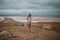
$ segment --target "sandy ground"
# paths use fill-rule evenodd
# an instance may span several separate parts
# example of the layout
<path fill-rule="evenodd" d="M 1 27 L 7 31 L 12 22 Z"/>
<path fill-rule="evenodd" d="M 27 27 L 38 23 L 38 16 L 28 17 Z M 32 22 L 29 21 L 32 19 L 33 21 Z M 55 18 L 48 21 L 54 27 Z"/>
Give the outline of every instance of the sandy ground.
<path fill-rule="evenodd" d="M 29 33 L 28 28 L 26 26 L 24 26 L 24 23 L 17 22 L 13 21 L 12 19 L 6 18 L 6 19 L 0 23 L 0 30 L 5 30 L 11 33 L 12 35 L 15 35 L 13 36 L 13 39 L 11 39 L 11 40 L 60 40 L 60 31 L 57 31 L 52 29 L 52 30 L 45 30 L 45 29 L 43 29 L 42 27 L 39 26 L 44 23 L 37 23 L 37 24 L 35 24 L 35 26 L 34 25 L 31 26 L 31 31 Z M 39 25 L 38 25 L 39 24 Z M 60 26 L 60 25 L 59 25 Z M 10 39 L 9 40 L 10 40 Z"/>

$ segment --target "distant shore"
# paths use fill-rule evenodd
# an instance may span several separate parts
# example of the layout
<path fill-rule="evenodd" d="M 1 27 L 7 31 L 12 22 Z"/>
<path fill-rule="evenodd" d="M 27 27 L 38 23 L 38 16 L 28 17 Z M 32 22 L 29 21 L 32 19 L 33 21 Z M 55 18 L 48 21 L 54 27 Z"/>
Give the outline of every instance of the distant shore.
<path fill-rule="evenodd" d="M 32 22 L 60 22 L 60 18 L 54 17 L 32 17 Z M 20 16 L 0 16 L 1 17 L 10 18 L 14 20 L 14 21 L 21 22 L 26 22 L 26 17 Z"/>

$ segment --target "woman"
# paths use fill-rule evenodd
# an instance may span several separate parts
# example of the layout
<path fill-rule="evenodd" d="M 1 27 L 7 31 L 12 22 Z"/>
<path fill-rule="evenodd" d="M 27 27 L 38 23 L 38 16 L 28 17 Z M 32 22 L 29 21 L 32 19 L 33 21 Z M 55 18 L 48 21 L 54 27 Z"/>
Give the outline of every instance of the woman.
<path fill-rule="evenodd" d="M 30 32 L 31 25 L 31 21 L 33 19 L 31 17 L 31 13 L 29 13 L 27 17 L 27 26 Z"/>

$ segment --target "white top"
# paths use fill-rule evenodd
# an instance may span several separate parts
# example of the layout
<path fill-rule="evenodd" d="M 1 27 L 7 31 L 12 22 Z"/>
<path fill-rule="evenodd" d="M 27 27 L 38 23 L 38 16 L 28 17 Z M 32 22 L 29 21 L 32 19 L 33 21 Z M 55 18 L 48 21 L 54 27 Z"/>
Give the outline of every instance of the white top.
<path fill-rule="evenodd" d="M 28 18 L 27 21 L 28 24 L 32 23 L 31 22 L 30 18 Z"/>
<path fill-rule="evenodd" d="M 30 21 L 31 21 L 29 17 L 27 20 Z"/>

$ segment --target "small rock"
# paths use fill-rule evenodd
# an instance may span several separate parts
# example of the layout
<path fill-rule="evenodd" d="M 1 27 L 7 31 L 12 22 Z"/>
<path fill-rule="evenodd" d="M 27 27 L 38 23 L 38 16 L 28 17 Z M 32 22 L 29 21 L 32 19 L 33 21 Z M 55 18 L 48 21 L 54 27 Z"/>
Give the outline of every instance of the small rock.
<path fill-rule="evenodd" d="M 45 24 L 44 23 L 43 28 L 48 30 L 52 29 L 51 25 L 47 24 Z"/>

